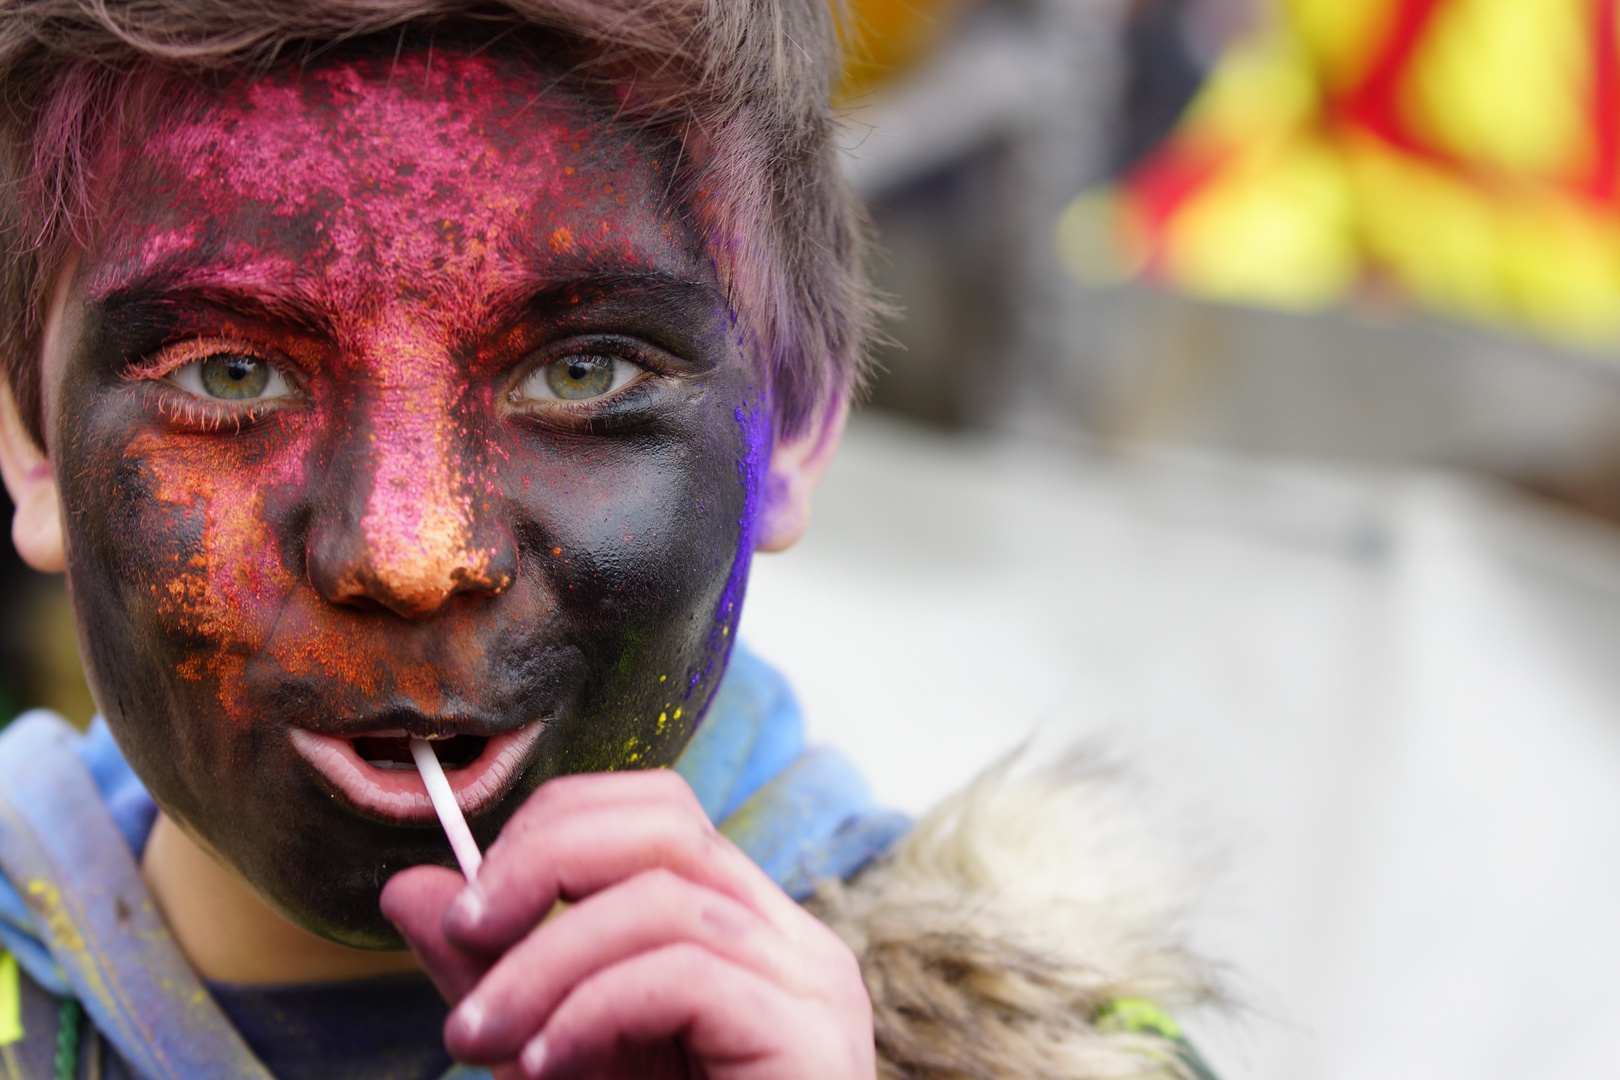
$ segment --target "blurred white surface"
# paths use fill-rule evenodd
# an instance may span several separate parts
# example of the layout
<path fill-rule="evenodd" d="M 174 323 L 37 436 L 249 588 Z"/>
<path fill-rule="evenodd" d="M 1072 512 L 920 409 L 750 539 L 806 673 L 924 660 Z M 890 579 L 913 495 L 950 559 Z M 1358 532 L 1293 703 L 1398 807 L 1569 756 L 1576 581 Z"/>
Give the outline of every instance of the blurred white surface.
<path fill-rule="evenodd" d="M 1098 738 L 1143 777 L 1159 816 L 1221 858 L 1222 871 L 1199 882 L 1192 935 L 1206 953 L 1227 962 L 1250 1009 L 1239 1022 L 1190 1017 L 1199 1042 L 1224 1080 L 1343 1080 L 1584 1078 L 1620 1070 L 1620 536 L 1456 476 L 1183 456 L 1101 460 L 1066 448 L 948 438 L 866 416 L 857 420 L 821 495 L 809 536 L 791 553 L 757 560 L 742 634 L 796 683 L 815 739 L 836 744 L 860 764 L 884 802 L 916 813 L 1039 728 L 1042 745 Z"/>

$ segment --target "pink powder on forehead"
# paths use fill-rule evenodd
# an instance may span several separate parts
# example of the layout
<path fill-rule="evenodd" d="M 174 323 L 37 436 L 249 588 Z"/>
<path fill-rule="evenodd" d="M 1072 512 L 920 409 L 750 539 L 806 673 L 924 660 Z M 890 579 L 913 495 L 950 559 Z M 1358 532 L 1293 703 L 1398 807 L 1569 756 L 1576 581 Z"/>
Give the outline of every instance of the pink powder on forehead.
<path fill-rule="evenodd" d="M 179 164 L 185 178 L 214 196 L 197 210 L 228 212 L 249 203 L 270 216 L 291 219 L 315 213 L 324 217 L 316 250 L 298 253 L 283 273 L 318 260 L 328 300 L 354 303 L 374 288 L 378 273 L 396 272 L 417 289 L 489 291 L 510 281 L 521 255 L 514 241 L 533 242 L 534 208 L 546 204 L 588 215 L 569 231 L 584 253 L 612 251 L 634 262 L 634 248 L 623 243 L 612 214 L 629 193 L 645 194 L 647 163 L 624 158 L 600 139 L 605 123 L 547 101 L 539 74 L 509 75 L 489 58 L 439 54 L 403 58 L 386 81 L 368 79 L 357 64 L 319 69 L 295 81 L 271 77 L 236 88 L 198 119 L 161 131 L 145 147 L 146 157 Z M 192 217 L 179 227 L 193 243 L 203 238 L 207 219 Z M 153 234 L 142 257 L 177 246 L 175 238 Z M 567 158 L 598 158 L 599 169 L 558 164 L 559 147 Z M 244 250 L 231 256 L 246 263 L 262 260 L 262 253 Z"/>

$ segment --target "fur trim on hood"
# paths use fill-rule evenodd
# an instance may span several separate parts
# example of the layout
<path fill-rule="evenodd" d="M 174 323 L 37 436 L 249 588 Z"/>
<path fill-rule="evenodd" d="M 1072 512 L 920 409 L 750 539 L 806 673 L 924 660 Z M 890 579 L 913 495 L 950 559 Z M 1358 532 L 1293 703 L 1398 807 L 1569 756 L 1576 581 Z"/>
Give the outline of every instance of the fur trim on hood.
<path fill-rule="evenodd" d="M 1167 1017 L 1149 1025 L 1117 1023 L 1117 1004 L 1176 1007 L 1218 998 L 1207 969 L 1184 949 L 1176 929 L 1182 892 L 1157 859 L 1115 776 L 1085 757 L 1075 756 L 1032 774 L 1005 760 L 926 816 L 892 852 L 848 883 L 825 882 L 806 906 L 848 942 L 860 960 L 873 1004 L 881 1076 L 888 1080 L 1109 1080 L 1130 1077 L 1185 1078 L 1208 1075 Z"/>

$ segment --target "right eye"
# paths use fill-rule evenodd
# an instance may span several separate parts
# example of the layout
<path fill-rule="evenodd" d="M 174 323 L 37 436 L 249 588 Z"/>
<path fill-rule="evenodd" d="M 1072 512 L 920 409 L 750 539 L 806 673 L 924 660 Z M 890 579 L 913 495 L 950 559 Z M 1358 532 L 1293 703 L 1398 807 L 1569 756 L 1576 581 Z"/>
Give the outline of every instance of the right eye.
<path fill-rule="evenodd" d="M 602 398 L 622 389 L 647 374 L 647 369 L 632 361 L 611 354 L 580 353 L 565 355 L 535 369 L 508 395 L 513 404 L 541 402 L 584 402 Z"/>
<path fill-rule="evenodd" d="M 182 365 L 168 374 L 167 379 L 176 386 L 198 397 L 225 402 L 261 402 L 292 397 L 294 392 L 290 382 L 276 367 L 264 359 L 244 352 L 220 351 Z"/>

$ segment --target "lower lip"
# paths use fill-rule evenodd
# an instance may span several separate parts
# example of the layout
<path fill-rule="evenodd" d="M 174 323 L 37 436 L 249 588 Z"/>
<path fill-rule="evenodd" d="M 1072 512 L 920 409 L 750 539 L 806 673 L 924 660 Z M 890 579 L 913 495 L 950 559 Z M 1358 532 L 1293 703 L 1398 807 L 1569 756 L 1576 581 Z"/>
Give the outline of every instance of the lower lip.
<path fill-rule="evenodd" d="M 413 769 L 383 769 L 367 763 L 357 754 L 352 741 L 293 727 L 287 730 L 293 746 L 339 795 L 367 814 L 400 822 L 429 822 L 437 818 L 421 776 Z M 490 737 L 479 757 L 460 768 L 445 772 L 462 813 L 471 818 L 495 803 L 503 796 L 524 765 L 543 728 L 543 721 L 536 721 L 518 730 Z"/>

